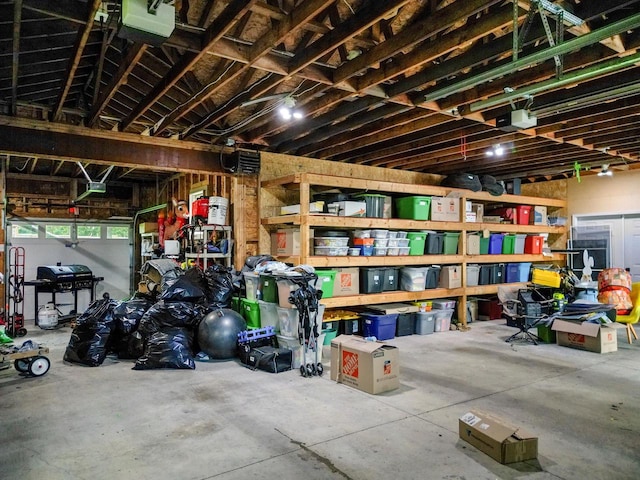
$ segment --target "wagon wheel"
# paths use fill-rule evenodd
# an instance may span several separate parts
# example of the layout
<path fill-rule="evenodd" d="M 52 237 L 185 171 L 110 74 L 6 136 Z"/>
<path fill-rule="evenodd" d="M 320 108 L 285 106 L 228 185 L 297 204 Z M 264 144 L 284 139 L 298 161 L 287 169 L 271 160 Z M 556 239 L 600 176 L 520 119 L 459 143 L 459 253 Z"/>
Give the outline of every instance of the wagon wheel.
<path fill-rule="evenodd" d="M 30 363 L 28 359 L 18 359 L 14 361 L 14 366 L 17 371 L 21 373 L 27 373 L 29 370 L 29 363 Z"/>
<path fill-rule="evenodd" d="M 20 337 L 26 336 L 27 332 L 27 329 L 23 327 L 17 330 L 17 336 Z"/>
<path fill-rule="evenodd" d="M 28 369 L 29 373 L 33 376 L 41 376 L 47 373 L 50 367 L 50 362 L 48 358 L 44 356 L 36 356 L 30 361 Z"/>

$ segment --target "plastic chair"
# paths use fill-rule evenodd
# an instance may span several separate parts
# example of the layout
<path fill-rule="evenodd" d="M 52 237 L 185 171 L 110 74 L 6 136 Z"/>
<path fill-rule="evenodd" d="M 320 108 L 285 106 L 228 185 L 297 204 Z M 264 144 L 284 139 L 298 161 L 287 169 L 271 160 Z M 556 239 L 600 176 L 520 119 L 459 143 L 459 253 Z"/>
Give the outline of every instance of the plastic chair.
<path fill-rule="evenodd" d="M 616 315 L 616 322 L 623 323 L 626 325 L 626 331 L 629 344 L 632 343 L 631 335 L 638 341 L 638 336 L 633 326 L 636 323 L 640 320 L 640 282 L 636 282 L 632 284 L 631 297 L 633 308 L 629 315 Z"/>

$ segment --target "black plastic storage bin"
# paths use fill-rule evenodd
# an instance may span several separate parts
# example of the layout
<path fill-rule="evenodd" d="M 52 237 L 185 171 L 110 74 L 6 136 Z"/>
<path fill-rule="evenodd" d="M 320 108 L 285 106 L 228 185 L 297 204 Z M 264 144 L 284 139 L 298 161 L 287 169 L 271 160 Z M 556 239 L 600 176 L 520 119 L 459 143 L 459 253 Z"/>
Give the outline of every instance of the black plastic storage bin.
<path fill-rule="evenodd" d="M 396 323 L 396 329 L 395 336 L 404 336 L 413 335 L 415 328 L 415 318 L 413 313 L 406 313 L 402 314 L 399 314 Z"/>
<path fill-rule="evenodd" d="M 505 264 L 493 264 L 492 279 L 492 284 L 499 284 L 504 282 L 505 276 Z"/>
<path fill-rule="evenodd" d="M 425 289 L 432 289 L 437 288 L 439 284 L 440 270 L 441 268 L 438 266 L 429 266 L 426 275 Z"/>
<path fill-rule="evenodd" d="M 357 319 L 341 320 L 338 323 L 338 334 L 355 335 L 362 335 L 362 330 L 361 319 Z"/>
<path fill-rule="evenodd" d="M 386 267 L 381 269 L 383 272 L 383 280 L 382 291 L 394 291 L 400 289 L 399 282 L 399 267 Z"/>
<path fill-rule="evenodd" d="M 427 234 L 425 246 L 425 254 L 443 254 L 444 248 L 444 233 L 434 232 L 429 231 Z"/>
<path fill-rule="evenodd" d="M 385 268 L 373 267 L 362 267 L 360 270 L 360 285 L 361 293 L 381 293 L 383 290 L 385 272 Z"/>
<path fill-rule="evenodd" d="M 488 285 L 492 283 L 493 277 L 493 264 L 484 264 L 480 266 L 478 285 Z"/>

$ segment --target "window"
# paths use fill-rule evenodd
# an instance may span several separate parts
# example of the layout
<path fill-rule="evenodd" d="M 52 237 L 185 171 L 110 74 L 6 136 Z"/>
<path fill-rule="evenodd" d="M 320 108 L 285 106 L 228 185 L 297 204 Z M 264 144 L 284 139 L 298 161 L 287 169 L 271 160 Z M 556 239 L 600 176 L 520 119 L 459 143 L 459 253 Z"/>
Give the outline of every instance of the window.
<path fill-rule="evenodd" d="M 46 225 L 45 228 L 46 238 L 71 238 L 71 225 Z"/>
<path fill-rule="evenodd" d="M 15 225 L 15 224 L 11 226 L 11 232 L 12 238 L 38 238 L 38 225 Z"/>
<path fill-rule="evenodd" d="M 78 225 L 77 230 L 77 237 L 84 239 L 101 239 L 101 227 L 98 225 Z"/>
<path fill-rule="evenodd" d="M 129 239 L 129 226 L 124 225 L 120 226 L 107 226 L 107 239 Z"/>

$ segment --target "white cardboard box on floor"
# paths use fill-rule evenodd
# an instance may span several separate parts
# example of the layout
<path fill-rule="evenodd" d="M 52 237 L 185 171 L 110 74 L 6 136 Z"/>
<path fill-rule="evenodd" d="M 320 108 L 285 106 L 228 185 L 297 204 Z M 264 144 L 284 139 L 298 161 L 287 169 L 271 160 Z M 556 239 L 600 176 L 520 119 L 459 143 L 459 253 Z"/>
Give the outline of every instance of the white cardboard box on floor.
<path fill-rule="evenodd" d="M 378 342 L 365 341 L 362 337 L 350 335 L 341 335 L 331 340 L 331 379 L 371 394 L 377 394 L 399 388 L 399 376 L 400 372 L 399 351 L 397 347 Z"/>
<path fill-rule="evenodd" d="M 459 418 L 459 437 L 493 458 L 497 461 L 504 464 L 519 462 L 537 458 L 538 448 L 538 438 L 525 430 L 509 423 L 503 419 L 489 413 L 478 410 L 471 410 Z"/>
<path fill-rule="evenodd" d="M 625 327 L 618 323 L 600 324 L 585 322 L 573 322 L 555 319 L 553 323 L 552 330 L 556 331 L 557 344 L 563 346 L 600 353 L 607 353 L 617 351 L 617 329 Z"/>

